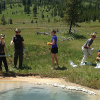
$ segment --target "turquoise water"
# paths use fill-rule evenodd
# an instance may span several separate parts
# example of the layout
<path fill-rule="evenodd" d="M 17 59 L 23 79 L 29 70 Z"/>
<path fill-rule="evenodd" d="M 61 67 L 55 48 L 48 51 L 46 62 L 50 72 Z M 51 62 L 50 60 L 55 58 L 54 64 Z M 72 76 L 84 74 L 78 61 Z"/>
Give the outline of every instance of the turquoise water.
<path fill-rule="evenodd" d="M 36 85 L 27 83 L 17 82 L 3 82 L 5 83 L 0 83 L 0 100 L 90 100 L 87 94 L 81 92 L 71 91 L 64 89 L 63 89 L 60 87 L 55 87 L 48 85 Z"/>

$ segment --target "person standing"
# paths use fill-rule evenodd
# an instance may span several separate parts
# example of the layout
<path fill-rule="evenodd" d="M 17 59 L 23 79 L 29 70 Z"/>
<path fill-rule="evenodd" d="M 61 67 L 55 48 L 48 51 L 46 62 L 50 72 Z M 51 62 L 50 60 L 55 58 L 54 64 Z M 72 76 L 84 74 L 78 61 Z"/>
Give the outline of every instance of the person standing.
<path fill-rule="evenodd" d="M 18 55 L 19 57 L 19 67 L 18 68 L 21 69 L 22 68 L 23 56 L 23 47 L 25 49 L 23 41 L 24 41 L 23 37 L 18 33 L 22 32 L 18 30 L 20 29 L 16 28 L 16 30 L 14 30 L 16 34 L 17 35 L 14 35 L 10 44 L 11 45 L 12 45 L 14 41 L 14 64 L 13 68 L 16 68 L 18 67 L 16 67 L 17 63 Z"/>
<path fill-rule="evenodd" d="M 54 60 L 55 58 L 58 68 L 60 68 L 58 62 L 57 55 L 58 51 L 57 42 L 57 38 L 56 34 L 55 36 L 56 32 L 57 31 L 53 30 L 51 32 L 52 37 L 51 42 L 53 42 L 48 44 L 48 45 L 52 45 L 51 51 L 51 55 L 52 65 L 53 66 L 52 69 L 55 69 Z"/>
<path fill-rule="evenodd" d="M 88 56 L 93 54 L 92 53 L 90 46 L 93 42 L 93 41 L 96 37 L 96 34 L 94 32 L 91 36 L 91 39 L 90 37 L 82 47 L 82 50 L 84 54 L 84 56 L 82 60 L 80 65 L 83 66 L 81 65 L 85 65 L 85 62 Z"/>
<path fill-rule="evenodd" d="M 6 72 L 8 72 L 8 65 L 7 65 L 7 61 L 5 56 L 5 51 L 6 51 L 7 55 L 9 56 L 7 49 L 6 48 L 5 42 L 3 41 L 5 37 L 5 35 L 4 34 L 1 34 L 1 36 L 0 36 L 0 55 L 2 56 L 0 57 L 0 71 L 2 71 L 2 67 L 1 66 L 2 66 L 2 61 L 3 61 L 5 68 Z M 4 51 L 4 50 L 6 50 Z"/>

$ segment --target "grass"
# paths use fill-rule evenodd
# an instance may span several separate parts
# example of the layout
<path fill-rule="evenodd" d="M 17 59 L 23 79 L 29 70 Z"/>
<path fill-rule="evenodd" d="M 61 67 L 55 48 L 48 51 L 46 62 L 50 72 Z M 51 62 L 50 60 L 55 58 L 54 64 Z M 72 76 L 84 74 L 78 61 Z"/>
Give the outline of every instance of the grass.
<path fill-rule="evenodd" d="M 8 5 L 7 8 L 0 16 L 1 17 L 4 13 L 6 20 L 8 17 L 13 19 L 13 24 L 0 25 L 0 32 L 6 35 L 5 40 L 7 49 L 10 55 L 13 55 L 13 57 L 11 57 L 7 58 L 7 60 L 10 72 L 8 73 L 6 73 L 4 67 L 2 66 L 3 67 L 3 71 L 0 75 L 7 76 L 14 76 L 19 75 L 23 76 L 28 75 L 41 75 L 39 76 L 44 77 L 61 78 L 66 77 L 66 81 L 68 81 L 82 85 L 97 89 L 100 89 L 100 69 L 94 69 L 94 68 L 96 65 L 95 60 L 96 62 L 97 52 L 99 48 L 100 35 L 100 31 L 99 26 L 100 26 L 99 22 L 84 23 L 80 23 L 78 24 L 82 27 L 73 27 L 72 30 L 76 30 L 76 36 L 78 36 L 78 39 L 75 38 L 74 40 L 70 41 L 61 41 L 61 36 L 65 37 L 69 37 L 70 35 L 67 34 L 69 27 L 61 22 L 57 22 L 55 23 L 53 22 L 53 18 L 50 18 L 50 23 L 47 22 L 47 19 L 49 18 L 45 18 L 44 20 L 39 17 L 37 17 L 38 19 L 37 18 L 38 23 L 30 23 L 33 18 L 33 21 L 37 20 L 35 19 L 34 18 L 32 12 L 28 15 L 25 15 L 24 12 L 22 14 L 18 12 L 21 10 L 23 11 L 23 6 L 22 8 L 18 7 L 14 7 L 13 9 L 10 9 Z M 24 42 L 26 51 L 24 53 L 23 65 L 23 69 L 22 70 L 18 70 L 13 68 L 14 46 L 10 46 L 10 42 L 12 38 L 12 37 L 15 33 L 14 31 L 17 26 L 21 31 L 21 33 L 20 33 L 23 37 L 25 41 Z M 46 45 L 46 43 L 51 41 L 52 36 L 46 35 L 36 35 L 35 33 L 36 31 L 41 32 L 49 32 L 53 29 L 55 29 L 55 31 L 58 27 L 59 31 L 57 34 L 58 40 L 58 44 L 59 52 L 57 56 L 58 56 L 59 66 L 60 64 L 61 69 L 59 69 L 51 70 L 52 65 L 50 55 L 50 49 L 49 51 L 50 46 Z M 93 63 L 92 66 L 79 66 L 80 63 L 83 56 L 83 53 L 81 49 L 82 46 L 90 36 L 91 35 L 87 36 L 87 33 L 92 33 L 94 32 L 98 32 L 97 37 L 92 45 L 95 49 L 94 48 L 93 54 L 91 57 L 87 58 L 87 61 Z M 74 63 L 78 65 L 78 67 L 74 68 L 71 65 L 70 67 L 69 61 L 73 61 Z M 18 13 L 13 15 L 12 16 L 11 11 L 16 11 L 16 9 Z M 81 39 L 80 40 L 79 34 L 81 34 L 86 38 Z M 46 16 L 46 14 L 48 13 L 44 12 Z M 41 13 L 37 15 L 40 16 Z M 22 23 L 25 22 L 25 24 Z M 8 15 L 7 13 L 8 11 Z"/>

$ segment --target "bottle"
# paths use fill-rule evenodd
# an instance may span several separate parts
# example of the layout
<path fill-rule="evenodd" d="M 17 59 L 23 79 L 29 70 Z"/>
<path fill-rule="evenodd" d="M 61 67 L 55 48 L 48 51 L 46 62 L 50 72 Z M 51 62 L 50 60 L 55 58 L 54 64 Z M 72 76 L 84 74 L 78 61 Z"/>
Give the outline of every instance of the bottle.
<path fill-rule="evenodd" d="M 74 64 L 71 60 L 70 63 L 70 65 L 73 65 Z"/>

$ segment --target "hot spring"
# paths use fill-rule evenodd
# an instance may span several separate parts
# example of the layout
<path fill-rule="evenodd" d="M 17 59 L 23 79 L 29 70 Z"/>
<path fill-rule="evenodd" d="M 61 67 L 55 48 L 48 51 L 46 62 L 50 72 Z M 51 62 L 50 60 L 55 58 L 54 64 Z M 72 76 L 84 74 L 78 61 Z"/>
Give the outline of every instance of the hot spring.
<path fill-rule="evenodd" d="M 91 95 L 87 93 L 85 93 L 80 91 L 70 90 L 63 88 L 59 87 L 55 87 L 51 85 L 42 84 L 42 85 L 27 83 L 29 82 L 23 82 L 11 81 L 7 80 L 4 80 L 0 81 L 0 100 L 99 100 L 96 97 L 96 95 Z"/>

